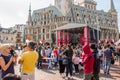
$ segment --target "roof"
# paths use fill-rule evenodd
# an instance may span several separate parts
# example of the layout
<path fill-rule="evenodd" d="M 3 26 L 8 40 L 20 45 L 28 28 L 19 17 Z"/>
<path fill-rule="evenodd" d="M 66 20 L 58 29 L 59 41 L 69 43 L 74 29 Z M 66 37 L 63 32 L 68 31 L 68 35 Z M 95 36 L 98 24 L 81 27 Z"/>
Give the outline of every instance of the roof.
<path fill-rule="evenodd" d="M 53 10 L 53 15 L 56 15 L 60 17 L 61 16 L 63 16 L 61 12 L 54 6 L 48 6 L 48 7 L 36 10 L 33 11 L 32 18 L 35 19 L 36 17 L 35 18 L 35 13 L 39 13 L 43 11 L 44 9 L 46 13 L 48 11 L 50 10 Z"/>
<path fill-rule="evenodd" d="M 57 28 L 53 30 L 67 30 L 71 29 L 80 28 L 87 26 L 86 24 L 73 23 L 69 23 L 65 25 Z M 91 27 L 92 28 L 98 30 L 99 30 L 99 29 Z"/>

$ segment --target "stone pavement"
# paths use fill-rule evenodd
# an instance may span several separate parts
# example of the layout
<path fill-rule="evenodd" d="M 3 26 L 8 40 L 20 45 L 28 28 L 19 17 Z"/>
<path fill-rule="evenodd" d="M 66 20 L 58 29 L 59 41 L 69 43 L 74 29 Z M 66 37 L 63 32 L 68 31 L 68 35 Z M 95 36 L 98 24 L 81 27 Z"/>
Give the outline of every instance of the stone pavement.
<path fill-rule="evenodd" d="M 120 80 L 120 66 L 117 61 L 116 63 L 115 61 L 115 64 L 111 66 L 110 73 L 111 74 L 106 76 L 103 74 L 103 70 L 102 69 L 100 75 L 102 78 L 102 80 Z"/>
<path fill-rule="evenodd" d="M 34 80 L 63 80 L 60 76 L 58 70 L 52 70 L 44 68 L 45 69 L 39 69 L 41 70 L 36 69 L 35 75 L 36 79 Z M 116 64 L 112 65 L 110 72 L 110 75 L 105 76 L 103 73 L 102 69 L 100 75 L 100 80 L 120 80 L 120 66 L 118 66 L 118 63 L 114 63 Z M 74 79 L 72 80 L 82 80 L 83 78 L 83 74 L 81 70 L 80 75 L 75 76 L 73 77 Z M 18 64 L 15 68 L 16 72 L 16 74 L 20 74 L 19 71 L 19 66 Z"/>

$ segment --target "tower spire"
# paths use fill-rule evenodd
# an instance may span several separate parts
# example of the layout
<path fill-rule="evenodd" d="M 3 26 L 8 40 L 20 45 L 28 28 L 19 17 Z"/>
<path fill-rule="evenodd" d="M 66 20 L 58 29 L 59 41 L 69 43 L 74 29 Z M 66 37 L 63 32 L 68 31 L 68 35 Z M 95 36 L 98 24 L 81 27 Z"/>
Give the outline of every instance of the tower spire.
<path fill-rule="evenodd" d="M 115 9 L 114 5 L 113 0 L 111 0 L 111 9 L 114 10 Z"/>
<path fill-rule="evenodd" d="M 110 0 L 110 11 L 116 11 L 116 9 L 115 9 L 113 0 Z"/>
<path fill-rule="evenodd" d="M 28 21 L 28 25 L 31 26 L 32 26 L 32 21 L 31 10 L 31 2 L 29 5 L 29 10 Z"/>

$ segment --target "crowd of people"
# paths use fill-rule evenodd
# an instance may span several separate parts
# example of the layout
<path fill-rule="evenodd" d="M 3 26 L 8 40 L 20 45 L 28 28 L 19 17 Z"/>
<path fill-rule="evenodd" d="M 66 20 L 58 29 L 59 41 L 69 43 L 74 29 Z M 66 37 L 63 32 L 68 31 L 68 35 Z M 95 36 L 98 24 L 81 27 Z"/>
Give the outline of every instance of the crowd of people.
<path fill-rule="evenodd" d="M 10 79 L 13 80 L 27 80 L 27 79 L 31 80 L 35 80 L 35 65 L 38 69 L 42 69 L 44 65 L 43 63 L 48 63 L 53 62 L 53 64 L 48 68 L 52 69 L 59 70 L 60 75 L 63 79 L 68 80 L 68 78 L 73 79 L 73 75 L 75 72 L 75 75 L 79 75 L 80 69 L 83 69 L 84 75 L 84 80 L 99 80 L 99 77 L 100 69 L 103 69 L 104 73 L 104 75 L 109 75 L 110 73 L 110 66 L 116 62 L 114 61 L 118 61 L 120 66 L 120 44 L 116 45 L 115 46 L 113 42 L 102 43 L 96 44 L 95 43 L 89 44 L 79 45 L 73 46 L 69 44 L 70 45 L 60 45 L 62 46 L 58 47 L 59 46 L 53 47 L 48 46 L 50 45 L 44 46 L 41 44 L 37 45 L 33 42 L 28 42 L 26 45 L 22 46 L 23 48 L 22 52 L 18 54 L 11 48 L 13 48 L 11 45 L 7 44 L 1 44 L 0 47 L 0 79 L 3 80 L 9 80 L 5 77 L 16 77 L 14 69 L 14 64 L 15 66 L 18 62 L 20 64 L 20 68 L 21 76 L 18 76 L 18 79 Z M 17 58 L 20 57 L 19 59 Z M 46 59 L 49 58 L 48 60 Z M 70 78 L 69 76 L 70 74 Z"/>
<path fill-rule="evenodd" d="M 79 74 L 81 68 L 84 69 L 84 80 L 99 80 L 99 77 L 100 69 L 103 69 L 104 73 L 104 75 L 109 75 L 110 73 L 110 66 L 116 62 L 114 61 L 118 61 L 120 65 L 120 54 L 119 56 L 120 48 L 120 44 L 116 45 L 112 42 L 105 42 L 107 43 L 102 42 L 98 44 L 94 43 L 87 45 L 89 44 L 83 45 L 78 45 L 74 46 L 70 45 L 61 45 L 60 47 L 50 48 L 48 45 L 47 47 L 39 46 L 42 48 L 38 48 L 39 52 L 38 54 L 40 55 L 41 60 L 45 57 L 52 57 L 53 54 L 54 56 L 53 61 L 54 63 L 52 67 L 54 69 L 58 67 L 59 68 L 59 72 L 62 78 L 64 79 L 68 79 L 68 75 L 70 72 L 70 77 L 72 80 L 73 76 L 73 72 L 74 70 L 75 74 Z M 41 65 L 39 65 L 37 66 L 42 68 L 42 62 L 44 62 L 45 61 L 41 61 Z M 66 75 L 63 74 L 66 73 Z"/>

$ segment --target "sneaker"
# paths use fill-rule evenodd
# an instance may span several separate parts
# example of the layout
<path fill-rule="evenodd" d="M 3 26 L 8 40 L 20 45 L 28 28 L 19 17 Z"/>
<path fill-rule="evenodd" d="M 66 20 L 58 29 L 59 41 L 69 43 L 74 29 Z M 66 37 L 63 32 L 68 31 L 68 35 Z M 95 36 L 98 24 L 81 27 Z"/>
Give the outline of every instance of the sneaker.
<path fill-rule="evenodd" d="M 75 75 L 79 75 L 79 73 L 75 73 Z"/>

